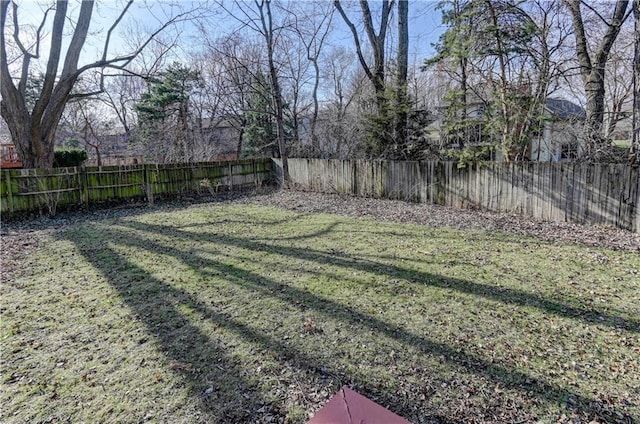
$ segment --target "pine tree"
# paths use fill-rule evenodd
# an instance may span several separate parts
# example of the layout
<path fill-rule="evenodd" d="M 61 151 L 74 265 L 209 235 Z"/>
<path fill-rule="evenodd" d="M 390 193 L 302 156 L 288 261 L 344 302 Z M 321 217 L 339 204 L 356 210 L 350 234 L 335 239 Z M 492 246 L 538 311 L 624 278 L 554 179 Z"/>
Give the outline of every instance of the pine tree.
<path fill-rule="evenodd" d="M 199 72 L 191 69 L 179 63 L 175 62 L 156 78 L 152 79 L 149 83 L 149 91 L 143 94 L 140 102 L 135 106 L 142 132 L 142 136 L 148 150 L 157 152 L 156 157 L 171 161 L 188 160 L 190 156 L 188 150 L 188 136 L 189 100 L 195 89 L 202 83 Z"/>
<path fill-rule="evenodd" d="M 245 113 L 245 123 L 243 144 L 244 148 L 243 155 L 245 157 L 270 156 L 276 156 L 278 150 L 276 128 L 271 103 L 270 91 L 267 79 L 263 74 L 258 74 L 255 88 L 252 88 L 247 102 L 248 109 Z"/>
<path fill-rule="evenodd" d="M 536 28 L 530 17 L 516 3 L 486 0 L 453 0 L 440 3 L 443 13 L 443 22 L 449 26 L 436 46 L 437 54 L 425 62 L 425 68 L 436 66 L 445 71 L 458 82 L 458 87 L 453 88 L 446 98 L 448 102 L 444 125 L 447 141 L 463 149 L 475 149 L 473 145 L 493 143 L 493 148 L 501 151 L 507 160 L 522 159 L 527 151 L 532 115 L 531 110 L 541 112 L 541 100 L 531 96 L 529 84 L 524 75 L 530 57 L 528 47 L 534 35 Z M 476 104 L 482 111 L 479 116 L 469 117 L 472 104 Z"/>

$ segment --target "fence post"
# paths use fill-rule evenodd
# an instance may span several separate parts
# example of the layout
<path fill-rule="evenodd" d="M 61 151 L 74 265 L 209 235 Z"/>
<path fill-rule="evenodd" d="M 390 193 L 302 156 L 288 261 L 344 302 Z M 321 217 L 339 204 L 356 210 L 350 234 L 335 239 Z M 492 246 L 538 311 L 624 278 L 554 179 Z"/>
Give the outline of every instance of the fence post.
<path fill-rule="evenodd" d="M 635 180 L 635 185 L 631 187 L 633 191 L 635 188 L 636 199 L 632 207 L 635 208 L 635 223 L 632 223 L 631 227 L 633 232 L 640 233 L 640 168 L 636 167 L 637 168 L 631 167 L 630 172 L 632 177 L 632 181 Z M 635 178 L 633 177 L 635 173 Z M 633 203 L 633 196 L 632 201 Z"/>
<path fill-rule="evenodd" d="M 9 213 L 12 214 L 14 211 L 13 199 L 12 186 L 11 178 L 10 177 L 11 171 L 2 171 L 5 175 L 5 182 L 7 189 L 7 197 Z"/>
<path fill-rule="evenodd" d="M 144 188 L 145 194 L 147 198 L 147 202 L 152 206 L 154 202 L 154 191 L 152 174 L 153 172 L 153 166 L 158 167 L 157 163 L 156 165 L 149 164 L 143 164 L 144 173 L 143 171 Z"/>
<path fill-rule="evenodd" d="M 257 167 L 257 163 L 256 159 L 253 159 L 251 160 L 252 164 L 252 171 L 253 177 L 254 187 L 257 187 L 258 186 Z"/>
<path fill-rule="evenodd" d="M 80 196 L 81 204 L 89 205 L 89 193 L 88 174 L 84 166 L 79 168 L 79 174 L 80 192 Z"/>
<path fill-rule="evenodd" d="M 432 182 L 434 189 L 434 195 L 433 203 L 443 206 L 445 203 L 444 184 L 443 182 L 445 170 L 445 163 L 440 161 L 436 161 L 434 168 L 434 181 Z"/>
<path fill-rule="evenodd" d="M 357 161 L 356 159 L 352 159 L 347 162 L 351 162 L 351 169 L 352 177 L 351 175 L 352 180 L 351 189 L 352 195 L 357 196 L 358 196 L 358 180 L 357 165 Z"/>

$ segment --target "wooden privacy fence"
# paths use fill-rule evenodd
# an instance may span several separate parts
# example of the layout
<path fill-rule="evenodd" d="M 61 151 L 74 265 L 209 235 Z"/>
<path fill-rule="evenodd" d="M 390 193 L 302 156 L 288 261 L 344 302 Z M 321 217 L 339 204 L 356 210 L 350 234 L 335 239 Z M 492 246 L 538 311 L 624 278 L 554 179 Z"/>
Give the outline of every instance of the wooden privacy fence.
<path fill-rule="evenodd" d="M 303 159 L 289 159 L 289 171 L 292 187 L 310 191 L 351 194 L 368 197 L 396 199 L 437 204 L 461 208 L 477 208 L 494 211 L 517 213 L 546 220 L 608 225 L 637 232 L 640 228 L 640 214 L 639 169 L 623 164 L 537 163 L 480 163 L 471 167 L 458 169 L 456 162 L 415 162 Z"/>
<path fill-rule="evenodd" d="M 57 207 L 94 204 L 109 201 L 120 201 L 128 199 L 145 198 L 152 202 L 155 196 L 177 196 L 192 193 L 212 193 L 220 189 L 232 189 L 245 186 L 258 185 L 272 178 L 273 166 L 271 159 L 248 160 L 178 164 L 153 164 L 122 166 L 82 167 L 43 169 L 2 170 L 0 185 L 0 213 L 10 213 L 41 210 L 46 209 L 53 214 Z"/>

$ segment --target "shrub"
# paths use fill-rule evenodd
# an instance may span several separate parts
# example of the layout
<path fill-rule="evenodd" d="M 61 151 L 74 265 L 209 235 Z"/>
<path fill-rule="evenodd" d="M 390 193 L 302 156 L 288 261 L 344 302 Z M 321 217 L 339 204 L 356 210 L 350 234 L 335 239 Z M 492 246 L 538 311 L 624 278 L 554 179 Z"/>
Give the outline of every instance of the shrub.
<path fill-rule="evenodd" d="M 53 167 L 70 167 L 81 166 L 83 162 L 87 160 L 87 154 L 85 150 L 75 149 L 67 149 L 63 150 L 56 150 L 54 153 L 54 160 Z"/>

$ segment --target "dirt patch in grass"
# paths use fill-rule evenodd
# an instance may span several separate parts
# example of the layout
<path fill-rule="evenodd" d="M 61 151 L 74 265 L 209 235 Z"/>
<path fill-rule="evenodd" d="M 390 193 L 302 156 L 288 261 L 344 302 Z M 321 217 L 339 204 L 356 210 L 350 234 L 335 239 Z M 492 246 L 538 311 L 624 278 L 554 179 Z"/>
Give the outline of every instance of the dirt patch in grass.
<path fill-rule="evenodd" d="M 640 258 L 625 233 L 605 228 L 564 232 L 561 237 L 520 235 L 557 224 L 533 223 L 518 232 L 515 218 L 476 213 L 456 219 L 451 212 L 404 203 L 282 192 L 193 205 L 164 205 L 147 210 L 99 212 L 5 227 L 3 237 L 2 331 L 2 421 L 7 422 L 305 422 L 344 383 L 413 422 L 631 422 L 640 418 L 640 274 Z M 618 240 L 607 248 L 590 246 L 590 239 L 576 240 L 575 232 Z"/>

